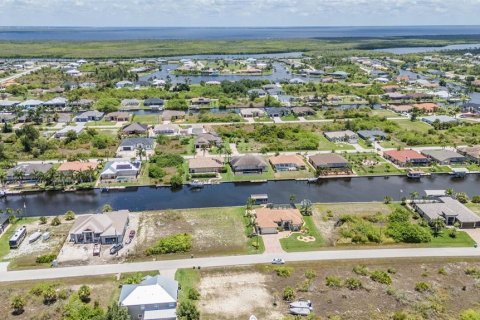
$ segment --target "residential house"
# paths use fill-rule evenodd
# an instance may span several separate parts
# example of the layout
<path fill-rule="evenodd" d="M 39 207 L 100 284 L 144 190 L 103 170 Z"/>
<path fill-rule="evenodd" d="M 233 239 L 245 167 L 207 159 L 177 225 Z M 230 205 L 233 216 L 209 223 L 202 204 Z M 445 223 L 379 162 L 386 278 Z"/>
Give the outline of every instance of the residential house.
<path fill-rule="evenodd" d="M 174 124 L 159 124 L 155 125 L 153 130 L 156 136 L 157 135 L 176 136 L 180 134 L 180 128 L 178 125 Z"/>
<path fill-rule="evenodd" d="M 365 140 L 373 141 L 380 140 L 385 140 L 388 136 L 384 131 L 380 130 L 358 130 L 357 133 L 359 137 Z"/>
<path fill-rule="evenodd" d="M 344 170 L 349 168 L 349 163 L 344 157 L 340 155 L 335 153 L 331 153 L 323 154 L 320 153 L 315 155 L 309 156 L 309 162 L 315 170 L 332 169 L 340 169 Z"/>
<path fill-rule="evenodd" d="M 432 113 L 436 111 L 439 107 L 437 104 L 433 103 L 422 103 L 418 104 L 414 104 L 414 107 L 425 112 L 426 113 Z"/>
<path fill-rule="evenodd" d="M 140 147 L 144 150 L 153 150 L 154 148 L 155 140 L 152 138 L 137 137 L 133 137 L 131 138 L 126 138 L 121 141 L 118 152 L 119 151 L 134 151 Z"/>
<path fill-rule="evenodd" d="M 79 115 L 75 117 L 76 122 L 81 122 L 96 121 L 100 121 L 103 117 L 104 113 L 96 110 L 92 110 L 81 113 L 80 115 Z"/>
<path fill-rule="evenodd" d="M 342 71 L 336 71 L 332 73 L 329 73 L 329 76 L 335 79 L 346 79 L 348 78 L 350 74 L 346 72 Z"/>
<path fill-rule="evenodd" d="M 69 232 L 69 239 L 76 244 L 96 243 L 107 244 L 122 243 L 129 223 L 129 210 L 121 210 L 119 211 L 107 212 L 100 214 L 90 214 L 77 216 L 74 223 Z"/>
<path fill-rule="evenodd" d="M 346 130 L 342 131 L 336 131 L 324 132 L 324 136 L 330 141 L 336 143 L 342 142 L 353 143 L 357 143 L 357 136 L 353 131 L 349 130 Z"/>
<path fill-rule="evenodd" d="M 144 106 L 146 106 L 156 108 L 160 108 L 164 106 L 164 100 L 159 98 L 149 98 L 144 100 Z"/>
<path fill-rule="evenodd" d="M 38 182 L 36 174 L 37 172 L 46 174 L 44 173 L 48 172 L 53 166 L 49 163 L 44 164 L 42 163 L 23 163 L 16 166 L 7 170 L 6 175 L 6 181 L 9 182 L 14 181 L 31 182 L 33 183 Z M 15 172 L 20 172 L 23 174 L 17 177 Z"/>
<path fill-rule="evenodd" d="M 247 91 L 247 95 L 249 96 L 253 96 L 264 97 L 266 96 L 266 91 L 262 89 L 251 89 Z"/>
<path fill-rule="evenodd" d="M 3 108 L 11 108 L 17 106 L 20 102 L 21 101 L 5 100 L 0 100 L 0 109 Z"/>
<path fill-rule="evenodd" d="M 423 166 L 428 165 L 430 161 L 427 157 L 416 151 L 411 149 L 404 149 L 402 150 L 395 150 L 385 151 L 383 154 L 385 158 L 400 166 L 405 166 L 409 165 L 416 166 Z"/>
<path fill-rule="evenodd" d="M 190 101 L 190 107 L 193 108 L 198 108 L 208 106 L 211 104 L 212 100 L 208 98 L 203 97 L 199 97 L 197 98 L 192 98 Z"/>
<path fill-rule="evenodd" d="M 122 107 L 129 108 L 138 108 L 140 104 L 140 101 L 136 99 L 123 99 L 121 102 Z"/>
<path fill-rule="evenodd" d="M 310 107 L 292 107 L 291 109 L 292 113 L 296 116 L 302 116 L 315 115 L 316 113 L 314 109 Z"/>
<path fill-rule="evenodd" d="M 434 115 L 430 116 L 422 117 L 422 121 L 423 121 L 431 125 L 436 122 L 444 124 L 445 123 L 453 123 L 458 122 L 458 119 L 449 116 L 443 115 Z"/>
<path fill-rule="evenodd" d="M 474 146 L 472 147 L 466 147 L 458 148 L 458 152 L 463 155 L 466 156 L 469 161 L 474 161 L 472 162 L 480 163 L 480 146 Z"/>
<path fill-rule="evenodd" d="M 0 123 L 8 123 L 12 122 L 16 119 L 16 115 L 13 113 L 0 113 Z"/>
<path fill-rule="evenodd" d="M 195 157 L 197 158 L 188 159 L 189 167 L 189 172 L 194 174 L 203 173 L 218 173 L 224 170 L 224 165 L 223 161 L 219 158 Z"/>
<path fill-rule="evenodd" d="M 256 229 L 258 234 L 274 234 L 278 233 L 278 230 L 299 231 L 303 225 L 303 220 L 302 216 L 300 212 L 297 208 L 275 208 L 261 207 L 255 209 L 255 221 Z"/>
<path fill-rule="evenodd" d="M 32 108 L 36 108 L 42 105 L 44 102 L 40 100 L 26 100 L 24 101 L 19 103 L 18 106 L 22 108 L 28 108 L 28 109 Z"/>
<path fill-rule="evenodd" d="M 459 164 L 464 163 L 467 159 L 466 157 L 454 151 L 446 149 L 437 149 L 435 150 L 425 150 L 421 151 L 421 153 L 433 161 L 438 163 L 442 165 Z"/>
<path fill-rule="evenodd" d="M 268 170 L 268 164 L 263 157 L 256 155 L 245 155 L 243 156 L 233 156 L 230 161 L 230 165 L 232 169 L 235 174 L 260 174 Z"/>
<path fill-rule="evenodd" d="M 273 156 L 269 158 L 269 161 L 275 170 L 276 171 L 292 171 L 301 170 L 305 169 L 305 163 L 302 158 L 298 155 L 276 155 L 278 156 Z"/>
<path fill-rule="evenodd" d="M 147 134 L 148 132 L 148 125 L 136 122 L 127 125 L 123 128 L 122 129 L 122 133 L 128 135 L 132 135 Z"/>
<path fill-rule="evenodd" d="M 240 115 L 245 118 L 250 118 L 261 117 L 265 115 L 266 115 L 266 113 L 263 109 L 257 108 L 242 108 L 240 111 Z"/>
<path fill-rule="evenodd" d="M 0 234 L 2 234 L 7 228 L 10 222 L 10 216 L 7 214 L 4 213 L 0 214 Z"/>
<path fill-rule="evenodd" d="M 266 107 L 265 110 L 268 116 L 272 118 L 281 117 L 286 116 L 290 114 L 290 110 L 289 108 L 281 107 Z"/>
<path fill-rule="evenodd" d="M 63 138 L 67 136 L 68 132 L 69 132 L 73 131 L 77 136 L 81 133 L 82 133 L 85 127 L 83 124 L 77 124 L 75 125 L 68 125 L 59 130 L 54 134 L 55 138 Z"/>
<path fill-rule="evenodd" d="M 122 80 L 124 81 L 120 81 L 115 84 L 117 88 L 133 87 L 133 82 L 126 80 Z"/>
<path fill-rule="evenodd" d="M 194 142 L 195 148 L 200 148 L 203 146 L 208 146 L 206 147 L 214 146 L 218 146 L 222 145 L 222 140 L 217 134 L 213 133 L 201 133 L 196 136 L 196 137 Z"/>
<path fill-rule="evenodd" d="M 104 119 L 107 121 L 122 122 L 124 122 L 129 121 L 130 117 L 130 114 L 126 112 L 112 112 L 105 115 Z"/>
<path fill-rule="evenodd" d="M 83 110 L 90 108 L 93 105 L 94 101 L 90 99 L 79 99 L 81 100 L 71 101 L 68 104 L 69 107 L 75 107 L 79 108 Z"/>
<path fill-rule="evenodd" d="M 43 103 L 43 104 L 45 107 L 58 108 L 65 108 L 67 105 L 68 101 L 66 98 L 62 97 L 56 97 L 56 98 L 49 100 Z"/>
<path fill-rule="evenodd" d="M 122 286 L 119 299 L 119 306 L 127 308 L 131 319 L 152 320 L 177 320 L 176 312 L 177 304 L 178 290 L 179 286 L 177 281 L 176 281 L 160 275 L 153 277 L 149 276 L 145 277 L 143 281 L 138 284 L 126 284 Z"/>
<path fill-rule="evenodd" d="M 61 172 L 67 174 L 72 174 L 76 172 L 83 172 L 91 170 L 95 170 L 98 166 L 98 162 L 86 162 L 76 161 L 72 161 L 70 162 L 66 162 L 62 163 L 56 171 Z"/>
<path fill-rule="evenodd" d="M 100 180 L 121 180 L 123 181 L 128 180 L 133 180 L 137 178 L 140 171 L 141 162 L 121 161 L 110 161 L 105 164 L 103 171 L 100 174 Z"/>
<path fill-rule="evenodd" d="M 184 111 L 172 110 L 164 110 L 162 114 L 162 119 L 165 121 L 169 121 L 181 119 L 184 119 L 186 114 Z"/>
<path fill-rule="evenodd" d="M 413 106 L 411 105 L 388 105 L 387 108 L 395 112 L 400 113 L 406 113 L 410 112 L 413 108 Z"/>

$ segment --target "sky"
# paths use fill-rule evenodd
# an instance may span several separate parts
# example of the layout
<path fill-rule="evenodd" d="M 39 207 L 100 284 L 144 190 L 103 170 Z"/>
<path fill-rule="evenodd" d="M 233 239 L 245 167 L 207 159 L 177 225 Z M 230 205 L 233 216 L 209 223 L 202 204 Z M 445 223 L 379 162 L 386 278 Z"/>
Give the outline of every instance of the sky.
<path fill-rule="evenodd" d="M 140 26 L 163 27 L 181 26 L 224 27 L 262 26 L 363 26 L 436 25 L 480 25 L 478 17 L 480 13 L 480 0 L 0 0 L 0 26 Z"/>

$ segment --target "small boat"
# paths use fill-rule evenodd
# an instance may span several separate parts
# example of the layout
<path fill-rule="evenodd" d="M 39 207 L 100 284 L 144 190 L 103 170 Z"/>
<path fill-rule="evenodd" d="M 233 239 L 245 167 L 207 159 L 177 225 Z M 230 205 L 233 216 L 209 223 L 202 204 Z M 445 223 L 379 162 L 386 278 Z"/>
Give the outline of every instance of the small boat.
<path fill-rule="evenodd" d="M 290 308 L 290 313 L 294 315 L 298 315 L 305 316 L 310 314 L 311 313 L 311 309 L 307 308 Z"/>
<path fill-rule="evenodd" d="M 44 232 L 42 235 L 42 239 L 43 241 L 47 241 L 50 237 L 50 233 L 48 232 Z"/>
<path fill-rule="evenodd" d="M 39 239 L 42 235 L 42 232 L 38 231 L 35 232 L 31 235 L 30 235 L 28 239 L 29 243 L 32 243 Z"/>
<path fill-rule="evenodd" d="M 191 188 L 202 188 L 204 187 L 204 183 L 198 180 L 194 180 L 189 184 Z"/>
<path fill-rule="evenodd" d="M 102 193 L 107 192 L 109 192 L 110 188 L 109 190 L 109 187 L 102 187 L 101 190 Z"/>
<path fill-rule="evenodd" d="M 318 180 L 318 178 L 308 178 L 307 181 L 309 183 L 316 183 Z"/>
<path fill-rule="evenodd" d="M 423 174 L 423 171 L 417 170 L 409 170 L 407 174 L 407 177 L 411 179 L 420 179 Z"/>

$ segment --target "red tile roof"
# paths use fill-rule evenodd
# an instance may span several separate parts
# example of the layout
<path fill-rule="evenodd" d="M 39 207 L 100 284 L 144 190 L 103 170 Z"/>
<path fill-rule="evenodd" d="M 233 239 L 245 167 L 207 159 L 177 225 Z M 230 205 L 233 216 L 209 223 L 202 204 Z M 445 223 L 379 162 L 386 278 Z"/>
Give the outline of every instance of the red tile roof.
<path fill-rule="evenodd" d="M 90 169 L 94 169 L 98 166 L 98 162 L 86 162 L 74 161 L 72 162 L 68 162 L 62 163 L 58 169 L 58 171 L 86 171 Z"/>
<path fill-rule="evenodd" d="M 408 149 L 404 149 L 406 150 L 397 150 L 385 151 L 383 155 L 387 155 L 391 158 L 399 162 L 404 163 L 412 159 L 427 159 L 427 157 L 414 150 Z"/>

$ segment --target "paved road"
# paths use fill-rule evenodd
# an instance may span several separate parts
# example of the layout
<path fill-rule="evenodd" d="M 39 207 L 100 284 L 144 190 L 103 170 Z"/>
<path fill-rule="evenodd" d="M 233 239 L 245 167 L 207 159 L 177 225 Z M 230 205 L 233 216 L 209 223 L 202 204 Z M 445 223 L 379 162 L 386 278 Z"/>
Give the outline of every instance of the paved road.
<path fill-rule="evenodd" d="M 11 76 L 0 79 L 0 84 L 4 83 L 8 81 L 14 80 L 23 76 L 31 73 L 35 71 L 39 70 L 43 67 L 47 65 L 43 64 L 27 70 L 13 75 Z"/>
<path fill-rule="evenodd" d="M 14 271 L 5 272 L 0 270 L 0 282 L 21 281 L 45 279 L 50 279 L 82 276 L 91 276 L 113 274 L 129 272 L 137 272 L 155 270 L 171 270 L 183 268 L 192 268 L 193 266 L 208 267 L 218 267 L 270 263 L 273 258 L 279 256 L 278 254 L 263 254 L 259 255 L 247 255 L 171 260 L 130 263 L 121 264 L 99 265 L 30 270 Z M 384 249 L 350 250 L 320 251 L 292 253 L 284 253 L 280 255 L 286 262 L 299 261 L 313 261 L 370 259 L 408 258 L 431 257 L 476 257 L 480 258 L 480 248 L 415 248 L 411 249 Z"/>

